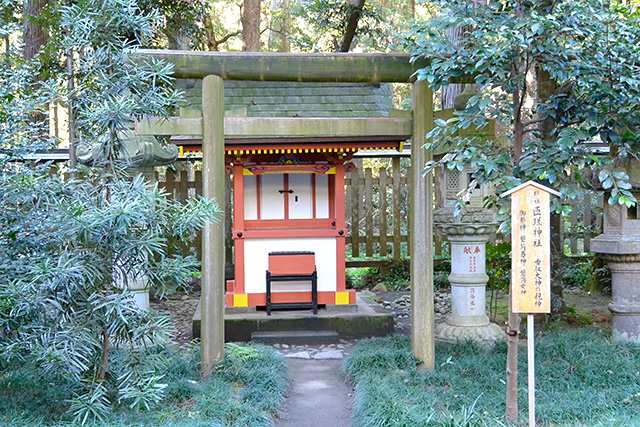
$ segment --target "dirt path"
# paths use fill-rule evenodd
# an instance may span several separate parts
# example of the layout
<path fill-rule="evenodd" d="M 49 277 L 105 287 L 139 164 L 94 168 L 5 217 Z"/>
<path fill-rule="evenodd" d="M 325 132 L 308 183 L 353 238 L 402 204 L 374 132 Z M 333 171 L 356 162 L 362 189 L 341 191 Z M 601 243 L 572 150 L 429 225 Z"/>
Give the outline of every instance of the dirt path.
<path fill-rule="evenodd" d="M 291 389 L 288 397 L 285 402 L 281 418 L 276 420 L 275 427 L 349 427 L 351 423 L 352 389 L 345 382 L 340 370 L 343 360 L 309 360 L 288 358 L 291 380 Z"/>

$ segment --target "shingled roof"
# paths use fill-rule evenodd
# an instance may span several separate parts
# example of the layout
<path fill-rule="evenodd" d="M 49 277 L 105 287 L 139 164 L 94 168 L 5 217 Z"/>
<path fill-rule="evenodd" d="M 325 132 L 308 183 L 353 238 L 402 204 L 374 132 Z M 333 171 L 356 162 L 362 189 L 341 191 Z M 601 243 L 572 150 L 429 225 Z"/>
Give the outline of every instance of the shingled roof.
<path fill-rule="evenodd" d="M 225 111 L 246 109 L 246 117 L 313 117 L 330 118 L 387 117 L 392 106 L 391 84 L 335 83 L 271 82 L 249 81 L 230 81 L 225 81 Z M 187 102 L 186 109 L 201 109 L 202 80 L 190 79 L 180 79 L 177 86 L 184 91 Z"/>

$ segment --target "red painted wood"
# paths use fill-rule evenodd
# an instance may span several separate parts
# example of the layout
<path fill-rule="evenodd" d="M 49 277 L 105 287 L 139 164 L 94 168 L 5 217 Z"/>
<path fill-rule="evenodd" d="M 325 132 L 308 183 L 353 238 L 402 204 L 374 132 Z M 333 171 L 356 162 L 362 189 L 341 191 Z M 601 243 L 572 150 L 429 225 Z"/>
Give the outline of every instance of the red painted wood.
<path fill-rule="evenodd" d="M 316 174 L 312 174 L 311 178 L 312 192 L 312 219 L 316 219 L 317 198 L 316 178 Z"/>
<path fill-rule="evenodd" d="M 346 291 L 346 251 L 345 236 L 338 236 L 336 239 L 336 262 L 337 268 L 336 270 L 337 274 L 336 281 L 336 291 L 341 292 Z"/>
<path fill-rule="evenodd" d="M 298 229 L 292 230 L 288 229 L 266 230 L 246 230 L 242 236 L 247 239 L 256 238 L 283 238 L 306 237 L 338 237 L 338 232 L 332 228 L 330 229 Z"/>
<path fill-rule="evenodd" d="M 289 219 L 289 199 L 288 195 L 289 187 L 289 176 L 288 174 L 284 174 L 283 181 L 284 179 L 284 193 L 285 191 L 284 200 L 284 219 L 287 220 Z"/>
<path fill-rule="evenodd" d="M 356 304 L 356 291 L 354 290 L 349 290 L 349 304 Z"/>
<path fill-rule="evenodd" d="M 285 220 L 249 220 L 245 221 L 245 230 L 271 230 L 294 229 L 309 229 L 328 228 L 332 228 L 333 217 L 328 219 L 307 219 Z"/>
<path fill-rule="evenodd" d="M 307 302 L 311 300 L 311 292 L 272 292 L 272 302 Z M 248 306 L 266 306 L 266 293 L 250 293 L 248 296 Z M 335 292 L 329 291 L 319 292 L 318 293 L 318 305 L 335 305 Z M 275 299 L 277 295 L 277 300 Z"/>
<path fill-rule="evenodd" d="M 336 166 L 335 185 L 335 189 L 334 193 L 336 210 L 336 224 L 338 232 L 341 230 L 344 232 L 342 236 L 338 235 L 336 242 L 336 258 L 337 266 L 336 289 L 338 292 L 345 291 L 346 287 L 345 267 L 346 265 L 346 242 L 345 205 L 344 191 L 345 171 L 345 166 L 341 164 Z M 336 194 L 340 196 L 335 197 Z"/>
<path fill-rule="evenodd" d="M 240 238 L 236 237 L 234 240 L 234 256 L 235 260 L 234 269 L 234 273 L 235 287 L 236 293 L 245 293 L 245 273 L 244 238 Z"/>
<path fill-rule="evenodd" d="M 330 175 L 328 181 L 329 193 L 328 195 L 329 199 L 328 204 L 329 202 L 329 217 L 332 218 L 332 222 L 336 217 L 335 205 L 336 193 L 336 175 Z M 344 194 L 344 186 L 342 192 Z M 337 225 L 337 221 L 336 223 L 335 228 Z"/>
<path fill-rule="evenodd" d="M 269 272 L 273 275 L 306 275 L 311 274 L 316 270 L 315 261 L 315 255 L 311 253 L 307 254 L 269 254 Z"/>
<path fill-rule="evenodd" d="M 243 235 L 245 226 L 244 217 L 244 177 L 241 164 L 236 164 L 234 167 L 233 192 L 234 220 L 233 230 L 234 246 L 234 254 L 235 262 L 234 267 L 235 289 L 237 293 L 244 293 L 244 240 L 238 236 L 239 233 Z"/>
<path fill-rule="evenodd" d="M 257 217 L 259 221 L 261 217 L 261 178 L 260 176 L 256 176 L 256 188 L 257 208 Z"/>

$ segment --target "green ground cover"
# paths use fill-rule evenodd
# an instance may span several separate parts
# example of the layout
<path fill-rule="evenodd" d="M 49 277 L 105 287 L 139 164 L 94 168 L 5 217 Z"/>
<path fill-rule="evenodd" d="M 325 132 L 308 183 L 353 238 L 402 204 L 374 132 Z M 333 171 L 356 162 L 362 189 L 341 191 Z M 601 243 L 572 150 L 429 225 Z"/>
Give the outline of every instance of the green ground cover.
<path fill-rule="evenodd" d="M 347 377 L 356 387 L 353 418 L 355 427 L 410 426 L 504 426 L 506 386 L 505 382 L 506 344 L 499 344 L 492 350 L 487 350 L 468 343 L 460 344 L 438 343 L 436 347 L 436 369 L 432 372 L 419 369 L 416 359 L 411 354 L 409 337 L 395 337 L 363 340 L 344 364 L 343 369 Z M 595 328 L 573 329 L 557 328 L 542 335 L 536 340 L 537 418 L 540 426 L 640 426 L 640 346 L 613 342 Z M 526 425 L 527 409 L 527 371 L 526 346 L 519 353 L 519 397 L 521 425 Z"/>
<path fill-rule="evenodd" d="M 99 427 L 151 426 L 158 427 L 257 427 L 272 425 L 273 415 L 279 410 L 288 389 L 288 373 L 285 360 L 273 350 L 262 345 L 227 345 L 227 353 L 224 365 L 219 367 L 209 381 L 203 381 L 198 370 L 199 352 L 196 347 L 185 350 L 164 350 L 151 357 L 165 358 L 164 399 L 149 410 L 121 405 L 116 407 L 108 418 L 88 425 Z M 61 380 L 52 372 L 38 372 L 17 363 L 0 371 L 0 427 L 29 427 L 78 426 L 65 416 L 74 395 L 74 383 Z"/>

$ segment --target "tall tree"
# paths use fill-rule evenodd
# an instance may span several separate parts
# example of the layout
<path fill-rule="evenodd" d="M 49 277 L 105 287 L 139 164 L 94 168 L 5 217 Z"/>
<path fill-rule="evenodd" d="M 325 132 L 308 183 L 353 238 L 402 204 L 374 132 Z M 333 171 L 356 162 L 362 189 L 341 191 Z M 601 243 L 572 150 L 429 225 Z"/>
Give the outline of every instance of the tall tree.
<path fill-rule="evenodd" d="M 348 9 L 349 12 L 343 37 L 338 50 L 340 52 L 347 52 L 351 50 L 351 47 L 357 31 L 359 21 L 365 5 L 366 0 L 351 0 L 347 3 L 351 6 Z"/>
<path fill-rule="evenodd" d="M 276 46 L 276 50 L 283 52 L 289 52 L 291 48 L 289 37 L 290 37 L 291 27 L 291 0 L 272 0 L 271 9 L 271 19 L 269 41 L 269 47 Z"/>
<path fill-rule="evenodd" d="M 29 62 L 33 61 L 46 45 L 48 40 L 48 35 L 45 26 L 44 19 L 42 15 L 50 0 L 27 0 L 25 3 L 23 29 L 23 58 L 25 62 Z M 48 109 L 48 105 L 41 110 L 34 112 L 31 120 L 35 123 L 42 123 L 46 121 Z M 41 68 L 35 70 L 36 78 L 34 82 L 34 89 L 40 88 Z M 42 138 L 46 138 L 47 129 L 42 127 Z"/>
<path fill-rule="evenodd" d="M 261 0 L 244 0 L 241 19 L 242 29 L 243 51 L 256 52 L 260 50 L 260 40 L 261 4 Z"/>
<path fill-rule="evenodd" d="M 42 14 L 49 3 L 49 0 L 27 0 L 25 4 L 23 30 L 23 57 L 25 61 L 32 61 L 46 44 L 48 39 L 48 35 L 45 29 L 44 20 Z"/>
<path fill-rule="evenodd" d="M 427 58 L 431 64 L 418 72 L 418 78 L 428 80 L 436 90 L 462 75 L 470 76 L 482 90 L 469 101 L 466 109 L 447 122 L 441 121 L 429 136 L 434 139 L 430 148 L 446 147 L 448 152 L 442 159 L 428 164 L 427 171 L 440 164 L 461 170 L 466 163 L 474 166 L 473 178 L 479 182 L 493 182 L 497 195 L 531 178 L 559 189 L 564 198 L 575 198 L 583 187 L 601 186 L 610 191 L 609 203 L 631 206 L 636 202 L 627 175 L 617 169 L 618 162 L 636 158 L 640 148 L 640 76 L 638 69 L 640 53 L 636 43 L 640 38 L 640 23 L 625 5 L 590 0 L 558 1 L 490 0 L 477 8 L 468 2 L 435 1 L 444 11 L 441 16 L 414 29 L 415 57 Z M 509 336 L 507 422 L 517 421 L 517 347 L 520 317 L 510 311 L 507 332 Z M 488 141 L 479 134 L 460 138 L 458 131 L 484 125 L 491 118 L 508 127 L 498 140 Z M 552 82 L 560 89 L 543 90 L 536 103 L 530 98 L 530 78 L 537 67 L 539 83 Z M 447 29 L 463 27 L 471 28 L 461 45 L 453 43 L 447 35 Z M 612 146 L 610 156 L 600 155 L 589 148 L 589 143 L 596 139 Z M 490 203 L 505 203 L 494 198 Z M 560 202 L 556 202 L 556 211 L 561 209 Z"/>

